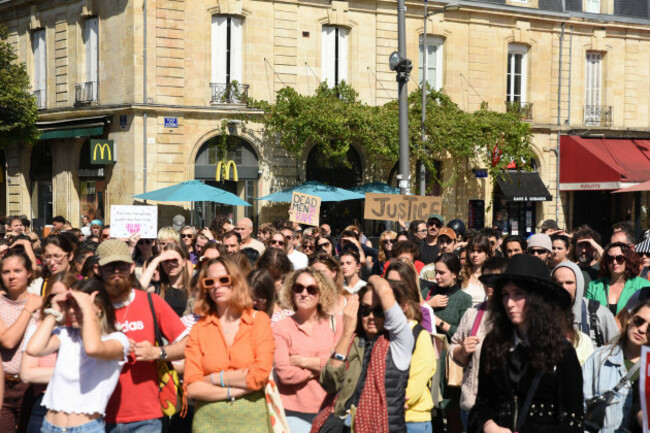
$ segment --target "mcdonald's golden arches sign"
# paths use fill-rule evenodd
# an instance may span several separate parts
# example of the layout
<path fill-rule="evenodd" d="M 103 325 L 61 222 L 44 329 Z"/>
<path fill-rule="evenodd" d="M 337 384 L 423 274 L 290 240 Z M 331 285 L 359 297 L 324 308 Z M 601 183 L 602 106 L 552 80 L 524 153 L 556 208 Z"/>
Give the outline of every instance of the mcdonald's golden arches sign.
<path fill-rule="evenodd" d="M 90 156 L 91 160 L 90 163 L 94 165 L 98 165 L 115 164 L 115 156 L 114 141 L 104 139 L 100 140 L 94 139 L 90 139 Z"/>
<path fill-rule="evenodd" d="M 236 182 L 238 181 L 238 174 L 236 165 L 234 161 L 230 160 L 226 162 L 222 161 L 218 161 L 216 172 L 216 181 L 219 182 L 222 180 L 222 171 L 223 173 L 223 180 L 231 180 L 230 178 L 231 168 L 233 176 L 232 180 Z"/>

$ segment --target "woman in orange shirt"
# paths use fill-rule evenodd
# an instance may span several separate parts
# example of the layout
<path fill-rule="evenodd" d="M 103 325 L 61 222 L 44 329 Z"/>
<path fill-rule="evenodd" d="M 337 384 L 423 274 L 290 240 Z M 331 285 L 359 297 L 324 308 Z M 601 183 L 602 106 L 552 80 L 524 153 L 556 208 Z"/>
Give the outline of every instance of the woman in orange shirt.
<path fill-rule="evenodd" d="M 254 433 L 268 432 L 267 412 L 263 388 L 267 381 L 272 367 L 275 346 L 269 318 L 263 311 L 254 311 L 247 280 L 235 263 L 224 256 L 208 261 L 206 275 L 200 282 L 201 289 L 197 299 L 195 311 L 201 318 L 190 332 L 185 353 L 185 389 L 187 397 L 196 400 L 196 407 L 192 429 L 193 433 L 212 432 L 218 425 L 220 431 Z"/>

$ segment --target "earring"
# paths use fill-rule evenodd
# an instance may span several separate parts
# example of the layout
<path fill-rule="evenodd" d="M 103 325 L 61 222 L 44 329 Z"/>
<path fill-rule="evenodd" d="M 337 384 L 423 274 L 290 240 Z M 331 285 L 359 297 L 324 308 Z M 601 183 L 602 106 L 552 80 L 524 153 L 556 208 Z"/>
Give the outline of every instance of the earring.
<path fill-rule="evenodd" d="M 101 319 L 103 317 L 103 313 L 104 312 L 100 311 L 97 313 L 97 317 Z"/>

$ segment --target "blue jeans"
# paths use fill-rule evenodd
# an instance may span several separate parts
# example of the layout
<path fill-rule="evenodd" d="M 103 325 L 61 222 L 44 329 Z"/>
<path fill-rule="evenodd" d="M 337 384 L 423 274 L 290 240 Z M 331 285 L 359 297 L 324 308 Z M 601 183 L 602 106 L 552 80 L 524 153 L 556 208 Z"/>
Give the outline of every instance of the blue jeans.
<path fill-rule="evenodd" d="M 424 422 L 406 422 L 407 433 L 432 433 L 432 428 L 431 421 Z"/>
<path fill-rule="evenodd" d="M 104 433 L 105 429 L 104 422 L 102 418 L 97 419 L 75 427 L 68 427 L 64 428 L 55 426 L 51 424 L 46 420 L 44 418 L 41 429 L 41 433 Z"/>
<path fill-rule="evenodd" d="M 108 424 L 106 426 L 106 433 L 160 433 L 162 430 L 162 424 L 161 419 L 149 419 L 151 420 L 146 420 L 128 423 Z"/>
<path fill-rule="evenodd" d="M 44 394 L 37 397 L 31 412 L 27 429 L 27 433 L 37 433 L 41 431 L 41 427 L 43 423 L 45 416 L 47 412 L 47 408 L 41 405 Z"/>
<path fill-rule="evenodd" d="M 460 416 L 464 431 L 467 431 L 468 427 L 468 423 L 469 411 L 466 411 L 461 408 L 460 411 Z"/>

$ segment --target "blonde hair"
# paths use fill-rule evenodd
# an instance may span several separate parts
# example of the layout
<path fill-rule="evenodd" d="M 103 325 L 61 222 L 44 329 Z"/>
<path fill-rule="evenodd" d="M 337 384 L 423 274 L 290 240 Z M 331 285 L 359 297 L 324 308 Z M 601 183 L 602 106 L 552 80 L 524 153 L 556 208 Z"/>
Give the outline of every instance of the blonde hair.
<path fill-rule="evenodd" d="M 242 314 L 244 311 L 253 307 L 253 303 L 247 278 L 243 274 L 239 268 L 238 264 L 227 257 L 223 256 L 211 260 L 203 267 L 199 275 L 200 290 L 196 301 L 194 310 L 196 314 L 202 317 L 216 313 L 216 305 L 210 296 L 207 289 L 201 286 L 202 278 L 206 278 L 210 267 L 215 264 L 221 264 L 225 269 L 231 279 L 232 295 L 228 307 L 235 314 Z"/>
<path fill-rule="evenodd" d="M 158 232 L 157 239 L 161 241 L 170 240 L 174 242 L 180 246 L 181 242 L 180 233 L 170 226 L 166 226 L 161 228 Z"/>
<path fill-rule="evenodd" d="M 321 272 L 310 266 L 290 274 L 285 280 L 279 296 L 280 303 L 285 307 L 289 307 L 294 311 L 297 309 L 293 294 L 293 287 L 300 275 L 307 274 L 311 276 L 316 282 L 319 288 L 319 293 L 320 297 L 317 308 L 318 312 L 321 316 L 325 316 L 331 311 L 338 301 L 338 295 L 332 281 Z"/>
<path fill-rule="evenodd" d="M 381 262 L 385 262 L 387 259 L 386 254 L 383 247 L 384 247 L 385 241 L 389 236 L 394 240 L 398 239 L 397 238 L 397 233 L 393 231 L 388 230 L 381 233 L 379 241 L 379 245 L 378 260 Z"/>

